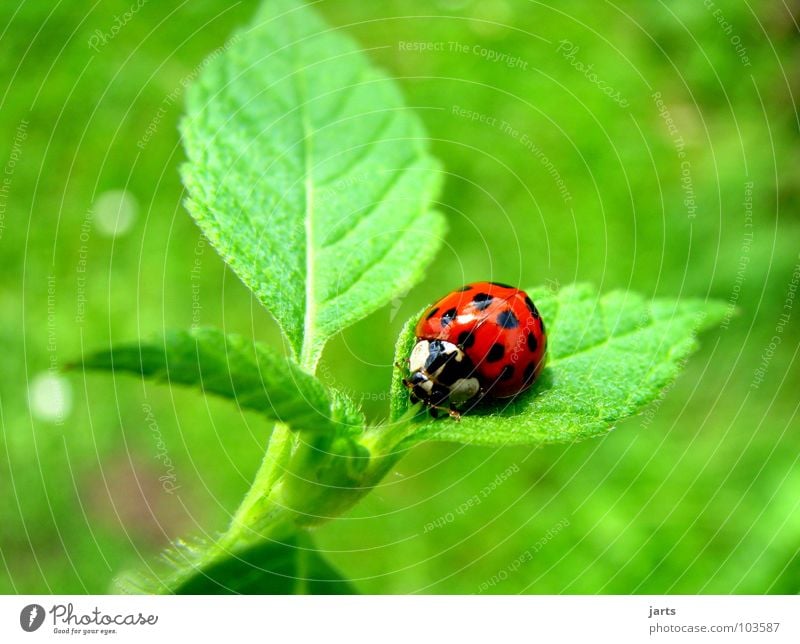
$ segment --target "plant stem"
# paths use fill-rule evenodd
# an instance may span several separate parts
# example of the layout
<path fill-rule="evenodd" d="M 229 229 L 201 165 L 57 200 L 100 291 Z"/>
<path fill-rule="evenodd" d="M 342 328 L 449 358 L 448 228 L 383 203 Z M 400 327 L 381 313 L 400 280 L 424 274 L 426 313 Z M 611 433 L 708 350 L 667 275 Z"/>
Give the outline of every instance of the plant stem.
<path fill-rule="evenodd" d="M 274 425 L 263 459 L 250 488 L 236 512 L 226 532 L 218 539 L 211 543 L 172 578 L 162 583 L 169 592 L 174 592 L 193 575 L 251 546 L 270 540 L 280 541 L 311 526 L 304 518 L 315 515 L 324 521 L 344 513 L 373 488 L 405 453 L 401 445 L 418 427 L 417 418 L 420 409 L 413 407 L 391 423 L 370 428 L 361 435 L 359 441 L 369 452 L 369 464 L 363 471 L 357 487 L 347 487 L 328 484 L 292 487 L 292 474 L 288 468 L 292 458 L 297 456 L 304 436 L 280 422 Z M 335 482 L 339 471 L 335 467 L 332 472 Z"/>
<path fill-rule="evenodd" d="M 264 457 L 251 486 L 235 514 L 227 531 L 218 542 L 219 547 L 230 549 L 264 539 L 269 532 L 290 520 L 290 513 L 280 502 L 281 478 L 285 470 L 285 466 L 298 440 L 298 435 L 283 423 L 275 423 Z"/>
<path fill-rule="evenodd" d="M 405 449 L 398 449 L 402 442 L 418 429 L 417 425 L 414 421 L 421 414 L 419 406 L 411 405 L 401 416 L 387 424 L 371 427 L 362 435 L 361 442 L 370 452 L 374 457 L 399 459 L 404 453 Z"/>
<path fill-rule="evenodd" d="M 296 514 L 288 504 L 285 492 L 287 465 L 302 439 L 300 434 L 291 430 L 285 423 L 275 423 L 264 457 L 250 488 L 236 512 L 227 530 L 213 545 L 203 558 L 201 565 L 210 563 L 222 556 L 273 537 L 279 538 L 286 533 L 299 529 L 301 525 Z M 370 428 L 362 435 L 360 443 L 370 451 L 371 462 L 365 473 L 363 489 L 344 498 L 343 491 L 332 488 L 329 495 L 342 495 L 342 498 L 329 498 L 336 513 L 344 512 L 373 487 L 404 454 L 405 450 L 396 448 L 416 429 L 415 417 L 419 414 L 418 408 L 411 408 L 401 417 L 389 424 Z M 318 497 L 316 503 L 325 502 Z"/>

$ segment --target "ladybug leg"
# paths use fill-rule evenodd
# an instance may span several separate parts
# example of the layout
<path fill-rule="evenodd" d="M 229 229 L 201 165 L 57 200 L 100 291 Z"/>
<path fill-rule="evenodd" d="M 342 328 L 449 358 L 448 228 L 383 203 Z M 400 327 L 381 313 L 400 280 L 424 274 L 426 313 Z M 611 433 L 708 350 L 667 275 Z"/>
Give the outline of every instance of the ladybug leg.
<path fill-rule="evenodd" d="M 461 417 L 461 413 L 457 410 L 453 404 L 451 402 L 448 412 L 450 417 L 457 421 L 460 421 Z"/>
<path fill-rule="evenodd" d="M 452 404 L 448 407 L 441 406 L 437 405 L 429 404 L 429 412 L 432 418 L 439 418 L 441 412 L 445 412 L 451 417 L 458 421 L 460 420 L 461 414 Z"/>

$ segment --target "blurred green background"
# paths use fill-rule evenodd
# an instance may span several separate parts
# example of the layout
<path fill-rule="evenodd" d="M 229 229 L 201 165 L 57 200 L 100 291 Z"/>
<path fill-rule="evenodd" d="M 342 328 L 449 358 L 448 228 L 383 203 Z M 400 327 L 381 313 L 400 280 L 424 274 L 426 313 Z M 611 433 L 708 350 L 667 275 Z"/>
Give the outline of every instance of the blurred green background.
<path fill-rule="evenodd" d="M 715 297 L 740 309 L 723 328 L 702 335 L 702 348 L 664 399 L 601 439 L 574 445 L 491 450 L 439 444 L 419 446 L 350 514 L 317 530 L 316 539 L 332 560 L 363 592 L 510 593 L 796 593 L 800 591 L 800 487 L 797 359 L 800 311 L 785 302 L 800 258 L 798 116 L 793 99 L 800 89 L 797 4 L 776 1 L 560 2 L 449 0 L 328 1 L 318 5 L 331 23 L 352 34 L 399 83 L 423 120 L 448 174 L 440 205 L 451 221 L 446 244 L 421 285 L 337 338 L 325 351 L 322 380 L 351 391 L 375 421 L 385 415 L 394 339 L 404 320 L 439 295 L 469 280 L 492 279 L 524 285 L 590 280 L 602 289 L 629 288 L 651 295 Z M 88 350 L 201 322 L 278 344 L 275 323 L 209 248 L 184 210 L 178 169 L 183 157 L 177 130 L 184 90 L 203 60 L 252 15 L 256 3 L 108 1 L 94 4 L 30 1 L 1 4 L 0 142 L 0 340 L 4 364 L 0 388 L 0 592 L 105 592 L 121 570 L 152 566 L 169 539 L 210 535 L 223 528 L 255 472 L 269 428 L 262 419 L 189 391 L 99 375 L 59 374 L 58 368 Z M 464 504 L 501 473 L 511 472 L 482 502 L 464 511 Z M 439 43 L 427 51 L 410 51 L 410 42 Z"/>

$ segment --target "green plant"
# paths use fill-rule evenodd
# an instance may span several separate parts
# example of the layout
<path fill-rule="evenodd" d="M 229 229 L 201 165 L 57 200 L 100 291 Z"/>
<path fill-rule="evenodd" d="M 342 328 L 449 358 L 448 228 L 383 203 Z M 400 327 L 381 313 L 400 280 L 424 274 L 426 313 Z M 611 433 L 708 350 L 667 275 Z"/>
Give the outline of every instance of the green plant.
<path fill-rule="evenodd" d="M 349 38 L 331 30 L 298 0 L 272 0 L 257 14 L 250 27 L 238 33 L 221 54 L 209 60 L 190 92 L 182 132 L 189 160 L 183 170 L 190 212 L 219 253 L 277 320 L 287 344 L 287 354 L 210 328 L 169 334 L 159 343 L 121 346 L 85 357 L 84 368 L 121 371 L 198 388 L 260 413 L 274 424 L 262 465 L 227 531 L 213 542 L 177 547 L 168 555 L 173 568 L 158 579 L 128 578 L 141 590 L 168 592 L 350 592 L 350 586 L 316 553 L 308 530 L 345 512 L 378 483 L 409 447 L 422 440 L 444 440 L 483 445 L 540 444 L 580 440 L 601 434 L 661 395 L 696 345 L 696 332 L 722 320 L 726 309 L 722 304 L 697 300 L 651 301 L 627 291 L 600 295 L 589 285 L 571 285 L 556 293 L 542 288 L 528 289 L 550 328 L 549 364 L 535 388 L 510 403 L 488 405 L 458 422 L 432 419 L 411 406 L 398 374 L 392 384 L 390 417 L 372 426 L 348 396 L 323 384 L 314 375 L 326 341 L 352 323 L 378 309 L 417 281 L 437 250 L 445 229 L 444 218 L 431 209 L 441 175 L 427 148 L 421 122 L 404 106 L 395 83 L 375 69 Z M 413 317 L 401 334 L 396 351 L 398 362 L 406 357 L 413 342 Z"/>

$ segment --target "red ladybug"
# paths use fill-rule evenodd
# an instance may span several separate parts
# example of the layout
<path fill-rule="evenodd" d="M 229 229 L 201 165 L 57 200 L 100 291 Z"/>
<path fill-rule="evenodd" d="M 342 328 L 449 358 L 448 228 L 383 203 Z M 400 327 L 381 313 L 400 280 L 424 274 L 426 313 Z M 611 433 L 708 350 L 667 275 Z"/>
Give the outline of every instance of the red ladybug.
<path fill-rule="evenodd" d="M 544 322 L 530 297 L 523 290 L 495 282 L 475 282 L 450 293 L 435 303 L 422 317 L 416 327 L 417 342 L 409 358 L 410 375 L 402 381 L 410 389 L 412 403 L 423 402 L 435 417 L 442 408 L 455 418 L 461 417 L 459 411 L 484 399 L 510 398 L 529 388 L 544 368 L 547 341 Z"/>

